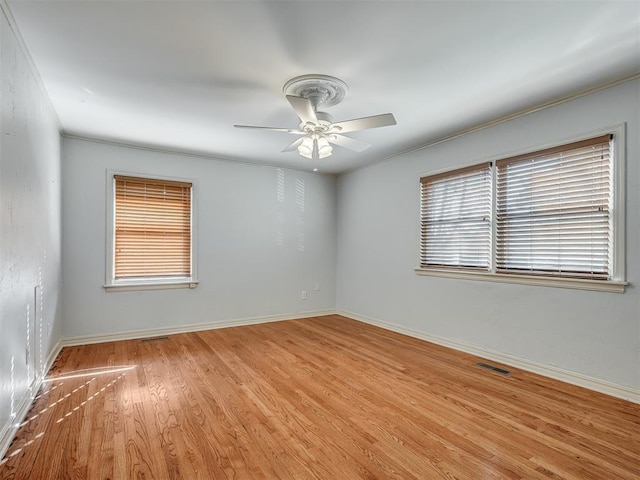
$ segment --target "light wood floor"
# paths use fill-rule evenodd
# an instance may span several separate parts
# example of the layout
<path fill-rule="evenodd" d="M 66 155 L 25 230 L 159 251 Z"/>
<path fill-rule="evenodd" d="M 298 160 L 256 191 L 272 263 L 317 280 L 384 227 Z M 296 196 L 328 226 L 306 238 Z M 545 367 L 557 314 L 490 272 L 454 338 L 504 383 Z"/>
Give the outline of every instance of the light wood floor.
<path fill-rule="evenodd" d="M 207 479 L 340 479 L 583 479 L 604 480 L 640 478 L 640 406 L 518 370 L 508 377 L 474 366 L 478 358 L 337 316 L 323 317 L 169 336 L 166 340 L 120 342 L 65 348 L 0 467 L 0 479 Z"/>

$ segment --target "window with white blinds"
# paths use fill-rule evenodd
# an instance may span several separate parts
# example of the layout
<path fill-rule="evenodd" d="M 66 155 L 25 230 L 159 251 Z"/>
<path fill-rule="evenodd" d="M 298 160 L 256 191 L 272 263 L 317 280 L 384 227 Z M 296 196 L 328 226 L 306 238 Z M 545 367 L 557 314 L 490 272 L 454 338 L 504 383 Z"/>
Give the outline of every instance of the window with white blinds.
<path fill-rule="evenodd" d="M 551 148 L 421 178 L 420 218 L 421 222 L 419 265 L 415 272 L 422 274 L 539 285 L 558 285 L 563 287 L 622 292 L 627 284 L 624 279 L 624 155 L 615 146 L 620 138 L 624 138 L 624 125 L 603 135 Z"/>
<path fill-rule="evenodd" d="M 114 280 L 151 279 L 175 278 L 188 279 L 192 277 L 192 183 L 114 175 L 114 209 L 113 274 Z"/>
<path fill-rule="evenodd" d="M 420 263 L 421 267 L 440 267 L 488 270 L 490 266 L 491 244 L 491 169 L 490 162 L 480 165 L 431 176 L 421 178 L 421 236 Z"/>
<path fill-rule="evenodd" d="M 610 135 L 605 136 L 496 162 L 497 173 L 496 222 L 496 271 L 502 273 L 522 273 L 530 275 L 549 275 L 604 280 L 610 279 L 612 256 L 612 231 L 611 216 L 612 196 Z"/>

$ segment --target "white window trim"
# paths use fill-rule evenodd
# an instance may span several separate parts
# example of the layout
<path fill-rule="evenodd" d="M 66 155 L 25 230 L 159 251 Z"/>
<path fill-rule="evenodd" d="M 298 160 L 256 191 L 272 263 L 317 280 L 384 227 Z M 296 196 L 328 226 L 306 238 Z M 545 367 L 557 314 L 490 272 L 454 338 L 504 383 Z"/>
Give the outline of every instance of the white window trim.
<path fill-rule="evenodd" d="M 197 197 L 197 180 L 189 178 L 172 177 L 116 170 L 106 170 L 106 249 L 105 280 L 104 289 L 109 292 L 188 288 L 193 289 L 197 287 L 199 283 L 197 273 L 198 258 L 197 225 L 198 212 Z M 119 175 L 155 180 L 186 182 L 191 183 L 191 273 L 191 277 L 179 278 L 159 278 L 149 279 L 145 278 L 120 280 L 114 279 L 115 241 L 114 231 L 115 227 L 115 213 L 114 178 Z"/>
<path fill-rule="evenodd" d="M 615 293 L 624 293 L 626 287 L 630 283 L 622 281 L 606 281 L 582 279 L 575 279 L 556 277 L 532 276 L 517 274 L 504 274 L 489 272 L 476 272 L 455 270 L 451 270 L 436 268 L 416 268 L 415 271 L 417 275 L 453 278 L 460 279 L 485 281 L 516 284 L 554 287 Z"/>
<path fill-rule="evenodd" d="M 626 195 L 625 187 L 626 155 L 626 124 L 622 123 L 571 137 L 546 145 L 531 147 L 514 152 L 497 156 L 487 160 L 481 160 L 471 163 L 418 175 L 418 198 L 420 198 L 420 178 L 486 162 L 493 162 L 493 188 L 495 188 L 495 162 L 501 159 L 564 145 L 606 134 L 613 134 L 615 140 L 613 152 L 612 172 L 613 190 L 612 220 L 613 236 L 613 279 L 608 281 L 514 274 L 495 273 L 495 248 L 496 222 L 492 214 L 492 251 L 490 271 L 485 272 L 437 267 L 416 267 L 414 272 L 418 275 L 518 284 L 566 288 L 617 293 L 623 293 L 629 284 L 626 280 L 625 266 L 626 240 L 625 215 Z M 492 192 L 493 212 L 495 212 L 496 194 Z M 420 213 L 418 212 L 418 232 L 420 232 Z M 420 258 L 420 241 L 419 239 L 417 258 Z M 418 201 L 418 210 L 420 209 L 420 201 Z"/>

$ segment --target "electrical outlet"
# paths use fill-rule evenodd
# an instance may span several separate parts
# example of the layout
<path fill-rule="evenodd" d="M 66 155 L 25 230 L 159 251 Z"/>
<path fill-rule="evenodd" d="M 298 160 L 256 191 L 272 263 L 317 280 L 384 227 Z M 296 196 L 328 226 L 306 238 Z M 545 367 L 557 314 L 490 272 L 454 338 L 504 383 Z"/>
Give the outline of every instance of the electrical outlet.
<path fill-rule="evenodd" d="M 321 283 L 317 282 L 315 284 L 315 290 L 316 292 L 320 291 L 320 284 Z"/>
<path fill-rule="evenodd" d="M 306 300 L 307 298 L 307 291 L 305 290 L 304 289 L 301 293 L 301 298 L 302 300 Z"/>

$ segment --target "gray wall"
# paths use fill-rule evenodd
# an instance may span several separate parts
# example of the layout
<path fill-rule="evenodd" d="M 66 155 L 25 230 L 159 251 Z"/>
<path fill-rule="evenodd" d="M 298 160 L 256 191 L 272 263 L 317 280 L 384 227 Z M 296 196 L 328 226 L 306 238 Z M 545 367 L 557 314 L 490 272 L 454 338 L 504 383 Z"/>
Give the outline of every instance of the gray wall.
<path fill-rule="evenodd" d="M 333 310 L 335 306 L 336 232 L 335 178 L 306 172 L 223 161 L 66 138 L 63 143 L 63 223 L 64 337 L 80 337 L 102 335 L 267 317 L 275 317 Z M 199 287 L 194 289 L 112 292 L 105 292 L 106 182 L 108 170 L 172 177 L 190 178 L 196 181 L 198 260 Z M 301 300 L 301 290 L 307 290 L 308 300 Z"/>
<path fill-rule="evenodd" d="M 338 246 L 337 309 L 376 321 L 390 323 L 412 331 L 441 337 L 628 387 L 640 388 L 640 293 L 637 287 L 640 277 L 640 166 L 639 129 L 640 81 L 635 80 L 489 128 L 341 176 L 338 181 Z M 625 122 L 627 127 L 626 225 L 627 231 L 627 280 L 632 283 L 624 294 L 618 294 L 419 276 L 413 272 L 417 264 L 419 199 L 418 179 L 420 175 L 524 151 Z"/>
<path fill-rule="evenodd" d="M 60 217 L 60 138 L 54 114 L 34 75 L 3 10 L 0 14 L 0 274 L 0 455 L 4 446 L 3 442 L 13 420 L 12 413 L 17 414 L 32 401 L 30 387 L 39 385 L 37 379 L 43 372 L 47 358 L 60 339 L 60 246 L 61 242 Z"/>

